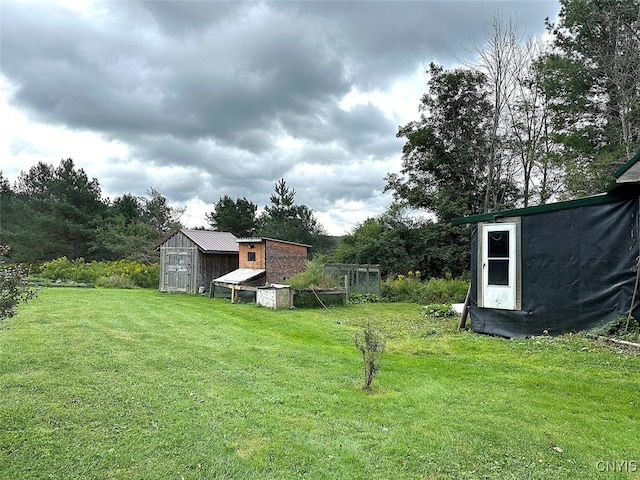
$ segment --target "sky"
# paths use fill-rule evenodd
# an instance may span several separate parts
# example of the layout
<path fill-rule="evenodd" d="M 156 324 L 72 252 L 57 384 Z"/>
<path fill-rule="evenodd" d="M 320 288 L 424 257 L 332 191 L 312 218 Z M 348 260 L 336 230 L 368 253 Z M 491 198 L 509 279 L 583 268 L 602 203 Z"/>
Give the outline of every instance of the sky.
<path fill-rule="evenodd" d="M 40 161 L 57 166 L 62 158 L 70 158 L 101 186 L 103 197 L 113 199 L 125 193 L 144 195 L 152 187 L 176 207 L 187 207 L 181 220 L 188 228 L 207 226 L 205 215 L 221 197 L 246 198 L 263 209 L 280 178 L 295 191 L 295 202 L 310 207 L 329 235 L 345 235 L 366 219 L 383 213 L 392 201 L 391 192 L 384 192 L 386 174 L 400 172 L 403 140 L 395 137 L 399 127 L 419 118 L 419 104 L 427 84 L 426 70 L 431 61 L 451 69 L 475 60 L 474 45 L 482 45 L 494 15 L 517 20 L 519 32 L 528 35 L 544 35 L 546 17 L 554 21 L 561 7 L 557 0 L 447 1 L 178 1 L 0 1 L 0 169 L 10 181 Z"/>

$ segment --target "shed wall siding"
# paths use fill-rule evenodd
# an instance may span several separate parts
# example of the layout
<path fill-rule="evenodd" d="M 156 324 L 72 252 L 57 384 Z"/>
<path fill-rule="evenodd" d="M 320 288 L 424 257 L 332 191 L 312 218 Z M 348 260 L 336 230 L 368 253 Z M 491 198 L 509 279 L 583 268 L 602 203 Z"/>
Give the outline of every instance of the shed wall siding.
<path fill-rule="evenodd" d="M 294 275 L 305 270 L 307 257 L 307 247 L 300 245 L 286 243 L 282 243 L 269 240 L 265 240 L 266 246 L 265 253 L 266 267 L 266 284 L 281 283 L 285 280 Z"/>
<path fill-rule="evenodd" d="M 266 269 L 265 250 L 265 246 L 264 242 L 251 243 L 254 248 L 250 248 L 248 243 L 239 243 L 239 268 L 262 269 Z M 254 252 L 256 256 L 255 261 L 248 261 L 248 252 Z"/>
<path fill-rule="evenodd" d="M 238 269 L 238 255 L 234 254 L 203 254 L 199 252 L 201 256 L 201 261 L 199 262 L 198 281 L 198 286 L 204 286 L 208 288 L 212 280 L 232 271 Z"/>

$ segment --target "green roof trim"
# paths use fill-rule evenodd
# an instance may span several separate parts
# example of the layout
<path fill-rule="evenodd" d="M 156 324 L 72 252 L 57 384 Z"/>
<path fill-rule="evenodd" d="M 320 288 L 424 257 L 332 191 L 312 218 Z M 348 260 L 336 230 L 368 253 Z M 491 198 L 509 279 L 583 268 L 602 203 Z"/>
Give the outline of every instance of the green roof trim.
<path fill-rule="evenodd" d="M 638 162 L 639 159 L 640 161 L 640 150 L 637 151 L 635 155 L 616 171 L 613 175 L 615 179 L 619 178 Z"/>
<path fill-rule="evenodd" d="M 494 221 L 499 218 L 524 216 L 585 206 L 606 204 L 624 200 L 629 198 L 629 196 L 619 192 L 612 192 L 566 201 L 539 205 L 537 206 L 486 213 L 456 218 L 451 221 L 452 225 L 461 225 L 469 223 L 474 223 L 490 221 Z"/>

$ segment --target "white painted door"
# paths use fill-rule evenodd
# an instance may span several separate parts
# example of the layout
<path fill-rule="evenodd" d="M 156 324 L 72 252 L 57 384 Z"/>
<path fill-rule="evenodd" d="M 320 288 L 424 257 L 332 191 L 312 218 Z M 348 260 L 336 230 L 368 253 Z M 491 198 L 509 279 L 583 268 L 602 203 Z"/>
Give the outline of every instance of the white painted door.
<path fill-rule="evenodd" d="M 482 291 L 480 297 L 482 301 L 482 307 L 487 308 L 515 310 L 517 306 L 517 224 L 509 223 L 500 223 L 496 224 L 485 224 L 480 227 L 481 241 L 481 281 Z"/>

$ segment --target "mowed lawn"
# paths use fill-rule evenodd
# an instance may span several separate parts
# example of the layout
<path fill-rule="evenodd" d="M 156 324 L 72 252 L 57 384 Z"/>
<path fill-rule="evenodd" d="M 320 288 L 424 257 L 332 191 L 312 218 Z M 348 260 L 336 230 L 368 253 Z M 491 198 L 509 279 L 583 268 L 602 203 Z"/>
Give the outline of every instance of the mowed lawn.
<path fill-rule="evenodd" d="M 419 305 L 377 304 L 317 310 L 273 311 L 253 305 L 235 305 L 198 296 L 164 294 L 149 290 L 60 289 L 43 289 L 37 298 L 20 309 L 19 315 L 0 324 L 0 479 L 242 479 L 423 479 L 583 479 L 640 477 L 640 357 L 597 344 L 581 336 L 509 340 L 456 332 L 457 319 L 429 319 Z M 362 391 L 362 361 L 351 338 L 369 320 L 384 333 L 388 345 L 373 392 Z"/>

